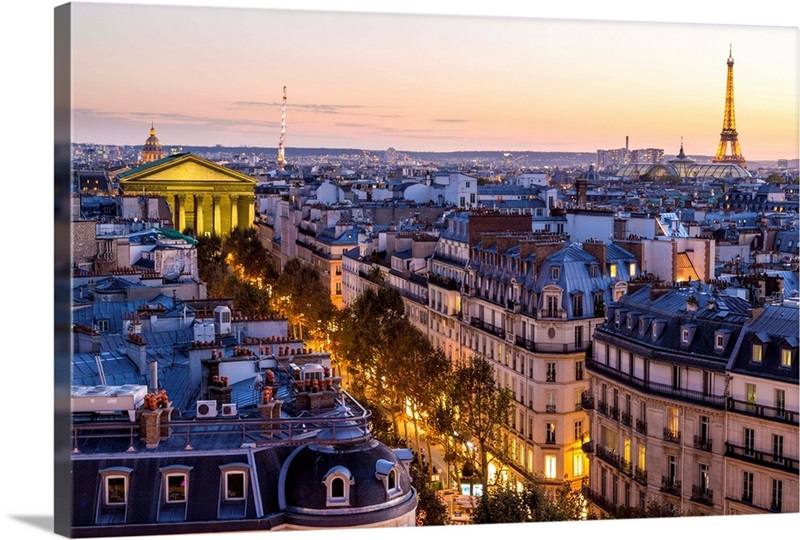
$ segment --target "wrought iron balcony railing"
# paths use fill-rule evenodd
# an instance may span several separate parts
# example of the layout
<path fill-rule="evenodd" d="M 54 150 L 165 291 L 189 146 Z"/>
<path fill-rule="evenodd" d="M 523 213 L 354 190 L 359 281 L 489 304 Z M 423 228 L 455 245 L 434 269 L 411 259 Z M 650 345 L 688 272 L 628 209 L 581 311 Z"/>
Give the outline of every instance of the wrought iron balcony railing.
<path fill-rule="evenodd" d="M 632 423 L 632 417 L 629 413 L 622 411 L 620 420 L 622 424 L 628 427 L 631 427 Z"/>
<path fill-rule="evenodd" d="M 705 504 L 710 506 L 713 505 L 713 491 L 705 487 L 701 486 L 693 485 L 692 490 L 691 500 Z"/>
<path fill-rule="evenodd" d="M 772 452 L 765 452 L 757 450 L 752 447 L 735 445 L 727 442 L 725 444 L 725 456 L 734 458 L 751 463 L 761 465 L 778 470 L 786 471 L 797 475 L 800 471 L 800 465 L 797 458 L 791 458 L 781 454 L 776 454 Z"/>
<path fill-rule="evenodd" d="M 639 483 L 646 486 L 648 484 L 647 477 L 647 473 L 646 469 L 643 469 L 637 466 L 634 469 L 634 480 Z"/>
<path fill-rule="evenodd" d="M 635 427 L 636 431 L 644 435 L 648 435 L 647 422 L 637 419 L 635 425 Z"/>
<path fill-rule="evenodd" d="M 584 391 L 581 395 L 581 405 L 583 409 L 588 410 L 594 410 L 594 399 L 592 395 L 588 391 Z"/>
<path fill-rule="evenodd" d="M 774 407 L 761 405 L 746 401 L 732 398 L 728 398 L 727 403 L 728 410 L 785 423 L 800 425 L 800 412 L 788 410 L 784 407 Z"/>
<path fill-rule="evenodd" d="M 712 439 L 696 435 L 694 437 L 694 448 L 709 452 L 713 451 L 712 450 Z"/>
<path fill-rule="evenodd" d="M 663 440 L 669 442 L 680 444 L 681 440 L 681 432 L 676 430 L 671 430 L 667 428 L 663 428 Z"/>
<path fill-rule="evenodd" d="M 661 491 L 667 493 L 678 496 L 681 496 L 681 482 L 675 478 L 667 477 L 662 475 Z"/>
<path fill-rule="evenodd" d="M 596 452 L 597 457 L 618 468 L 620 465 L 620 458 L 618 454 L 614 451 L 601 445 L 597 445 Z"/>

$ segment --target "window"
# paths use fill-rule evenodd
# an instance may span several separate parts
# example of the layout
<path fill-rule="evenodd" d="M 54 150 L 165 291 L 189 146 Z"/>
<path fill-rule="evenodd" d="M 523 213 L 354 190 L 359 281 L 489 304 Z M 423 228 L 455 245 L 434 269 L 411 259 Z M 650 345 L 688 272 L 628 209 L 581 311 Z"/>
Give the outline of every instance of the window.
<path fill-rule="evenodd" d="M 625 462 L 629 465 L 631 460 L 631 439 L 627 437 L 624 437 L 623 442 L 623 458 Z"/>
<path fill-rule="evenodd" d="M 557 459 L 555 455 L 545 455 L 545 477 L 548 479 L 553 479 L 557 478 Z"/>
<path fill-rule="evenodd" d="M 583 326 L 577 325 L 574 330 L 575 338 L 575 347 L 579 349 L 583 347 Z"/>
<path fill-rule="evenodd" d="M 556 423 L 546 423 L 546 443 L 553 444 L 556 442 Z"/>
<path fill-rule="evenodd" d="M 646 445 L 639 445 L 638 450 L 638 466 L 642 471 L 646 470 Z"/>
<path fill-rule="evenodd" d="M 752 362 L 758 363 L 762 362 L 763 356 L 763 345 L 759 344 L 752 344 Z"/>
<path fill-rule="evenodd" d="M 574 424 L 574 440 L 577 441 L 582 441 L 583 435 L 583 430 L 582 421 L 575 421 Z"/>
<path fill-rule="evenodd" d="M 745 455 L 752 456 L 754 453 L 754 442 L 755 438 L 754 433 L 754 429 L 750 428 L 744 428 L 744 436 Z"/>
<path fill-rule="evenodd" d="M 546 377 L 547 382 L 555 382 L 556 380 L 556 364 L 554 363 L 547 363 L 547 373 Z"/>
<path fill-rule="evenodd" d="M 601 467 L 601 476 L 600 480 L 601 486 L 601 498 L 604 499 L 606 498 L 607 470 L 603 467 Z"/>
<path fill-rule="evenodd" d="M 673 484 L 677 478 L 677 458 L 674 456 L 669 456 L 668 461 L 668 474 L 667 474 L 670 484 Z"/>
<path fill-rule="evenodd" d="M 703 371 L 703 396 L 711 396 L 713 388 L 713 374 L 707 371 Z"/>
<path fill-rule="evenodd" d="M 677 436 L 680 431 L 680 413 L 679 409 L 675 408 L 670 408 L 668 412 L 669 413 L 668 420 L 668 427 L 671 432 Z"/>
<path fill-rule="evenodd" d="M 590 278 L 597 278 L 598 271 L 598 267 L 595 265 L 590 265 L 589 270 Z"/>
<path fill-rule="evenodd" d="M 791 367 L 792 363 L 792 350 L 785 348 L 781 350 L 781 367 L 787 367 L 785 368 Z"/>
<path fill-rule="evenodd" d="M 687 329 L 682 329 L 681 332 L 681 343 L 686 344 L 688 344 L 689 340 L 689 330 Z"/>
<path fill-rule="evenodd" d="M 716 333 L 718 334 L 715 334 L 715 348 L 716 350 L 720 350 L 724 349 L 725 343 L 724 335 L 720 333 Z"/>
<path fill-rule="evenodd" d="M 636 275 L 636 263 L 629 263 L 629 275 L 632 277 Z"/>
<path fill-rule="evenodd" d="M 699 466 L 699 486 L 701 493 L 705 493 L 709 490 L 710 486 L 709 465 L 701 463 Z"/>
<path fill-rule="evenodd" d="M 710 437 L 710 420 L 708 416 L 700 415 L 699 435 L 700 443 L 704 444 L 708 442 Z"/>
<path fill-rule="evenodd" d="M 782 480 L 772 479 L 772 486 L 771 509 L 773 511 L 780 512 L 782 509 Z"/>
<path fill-rule="evenodd" d="M 618 476 L 614 475 L 612 477 L 612 504 L 617 507 L 618 501 L 618 483 L 619 479 Z"/>
<path fill-rule="evenodd" d="M 127 477 L 123 476 L 112 476 L 110 475 L 105 478 L 105 491 L 104 504 L 109 505 L 124 505 L 127 501 Z"/>
<path fill-rule="evenodd" d="M 556 280 L 560 279 L 560 267 L 556 266 L 552 266 L 554 267 L 551 267 L 551 279 Z"/>
<path fill-rule="evenodd" d="M 782 435 L 773 434 L 773 460 L 776 462 L 783 462 L 783 445 L 784 443 Z"/>
<path fill-rule="evenodd" d="M 616 278 L 617 276 L 617 265 L 615 264 L 611 264 L 610 267 L 610 277 L 612 278 Z"/>
<path fill-rule="evenodd" d="M 327 489 L 327 506 L 345 506 L 349 505 L 349 494 L 350 486 L 354 484 L 352 475 L 348 469 L 342 466 L 336 466 L 329 470 L 323 479 L 323 483 Z M 385 476 L 387 482 L 389 470 L 385 470 Z"/>
<path fill-rule="evenodd" d="M 573 477 L 579 477 L 583 475 L 583 454 L 579 453 L 575 453 L 573 460 Z"/>
<path fill-rule="evenodd" d="M 749 472 L 743 472 L 743 482 L 742 501 L 749 503 L 752 503 L 753 499 L 753 473 Z"/>
<path fill-rule="evenodd" d="M 546 394 L 546 413 L 556 413 L 556 392 L 552 391 L 548 391 Z"/>
<path fill-rule="evenodd" d="M 162 484 L 164 487 L 163 500 L 166 505 L 175 504 L 186 503 L 188 495 L 188 485 L 189 473 L 193 468 L 176 464 L 172 466 L 166 467 L 160 469 L 162 476 Z"/>
<path fill-rule="evenodd" d="M 107 332 L 109 332 L 110 324 L 109 320 L 107 319 L 102 319 L 97 321 L 96 328 L 97 326 L 97 331 L 102 333 Z"/>
<path fill-rule="evenodd" d="M 380 459 L 376 463 L 376 477 L 384 483 L 384 487 L 389 497 L 398 495 L 402 492 L 397 475 L 397 469 L 394 462 L 388 460 Z M 333 480 L 332 484 L 336 489 L 335 494 L 332 490 L 331 497 L 340 499 L 345 497 L 345 480 L 343 476 L 338 476 Z"/>
<path fill-rule="evenodd" d="M 746 392 L 747 410 L 750 412 L 756 412 L 756 385 L 752 383 L 746 383 L 745 388 Z"/>
<path fill-rule="evenodd" d="M 225 473 L 224 480 L 225 478 L 224 491 L 226 501 L 237 501 L 245 499 L 246 489 L 246 477 L 244 472 L 238 471 Z"/>
<path fill-rule="evenodd" d="M 626 507 L 630 507 L 631 503 L 631 488 L 630 483 L 626 482 L 624 482 L 624 506 Z"/>
<path fill-rule="evenodd" d="M 584 378 L 584 361 L 576 361 L 575 366 L 575 376 L 576 380 L 583 380 Z"/>
<path fill-rule="evenodd" d="M 783 417 L 785 414 L 785 391 L 782 389 L 775 389 L 775 400 L 776 416 Z"/>
<path fill-rule="evenodd" d="M 583 317 L 583 294 L 577 294 L 572 297 L 572 308 L 573 314 L 572 312 L 573 317 Z"/>
<path fill-rule="evenodd" d="M 674 365 L 672 367 L 672 389 L 677 390 L 681 388 L 681 370 L 680 366 Z"/>

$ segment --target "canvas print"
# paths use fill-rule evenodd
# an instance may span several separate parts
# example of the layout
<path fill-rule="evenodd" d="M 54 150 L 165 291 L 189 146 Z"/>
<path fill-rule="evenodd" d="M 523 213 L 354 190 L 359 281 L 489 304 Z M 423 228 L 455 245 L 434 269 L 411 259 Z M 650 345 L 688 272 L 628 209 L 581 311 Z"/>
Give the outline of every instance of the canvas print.
<path fill-rule="evenodd" d="M 56 117 L 67 188 L 55 208 L 70 224 L 55 249 L 69 252 L 57 317 L 56 371 L 63 384 L 56 411 L 56 531 L 73 537 L 431 526 L 791 513 L 799 512 L 798 250 L 798 28 L 72 3 L 56 8 Z"/>

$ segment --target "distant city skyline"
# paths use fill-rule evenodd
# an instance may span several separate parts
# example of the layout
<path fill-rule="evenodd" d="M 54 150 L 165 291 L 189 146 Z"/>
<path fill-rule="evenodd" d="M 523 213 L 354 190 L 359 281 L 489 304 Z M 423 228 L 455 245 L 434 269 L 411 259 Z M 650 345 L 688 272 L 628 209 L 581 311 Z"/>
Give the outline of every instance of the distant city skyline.
<path fill-rule="evenodd" d="M 631 148 L 664 148 L 666 156 L 677 154 L 682 138 L 687 155 L 714 155 L 723 122 L 727 51 L 733 46 L 736 120 L 743 156 L 752 161 L 798 158 L 798 33 L 797 28 L 389 14 L 377 14 L 100 4 L 73 5 L 73 141 L 99 144 L 142 145 L 152 122 L 164 146 L 234 146 L 277 147 L 280 133 L 282 87 L 288 86 L 286 146 L 413 151 L 519 151 L 585 152 L 624 147 L 626 135 Z"/>

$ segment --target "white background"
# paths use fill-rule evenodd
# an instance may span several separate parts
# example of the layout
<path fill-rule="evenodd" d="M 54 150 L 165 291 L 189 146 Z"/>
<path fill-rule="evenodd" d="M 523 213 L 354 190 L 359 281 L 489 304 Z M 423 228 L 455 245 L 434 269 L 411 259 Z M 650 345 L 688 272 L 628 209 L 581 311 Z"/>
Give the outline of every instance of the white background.
<path fill-rule="evenodd" d="M 53 86 L 53 9 L 60 2 L 21 0 L 5 3 L 0 26 L 2 45 L 2 118 L 0 155 L 2 159 L 2 229 L 0 246 L 4 289 L 1 324 L 4 347 L 1 361 L 7 369 L 1 370 L 0 441 L 4 458 L 0 464 L 0 497 L 3 503 L 2 532 L 4 538 L 44 538 L 52 536 L 53 511 L 52 472 L 53 425 L 52 414 L 53 377 L 52 292 L 53 245 L 52 210 Z M 268 1 L 231 0 L 229 6 L 418 13 L 700 23 L 776 25 L 798 27 L 798 9 L 793 1 L 771 0 L 731 3 L 674 0 L 661 2 L 560 1 L 545 5 L 508 0 L 493 0 L 489 2 L 429 0 L 385 0 L 381 2 L 336 0 L 330 4 L 319 0 Z M 415 530 L 414 534 L 426 538 L 443 535 L 448 538 L 472 537 L 479 534 L 564 535 L 588 537 L 632 535 L 672 539 L 709 537 L 726 538 L 785 534 L 798 529 L 800 514 L 749 518 L 737 517 L 500 526 L 431 528 Z M 221 6 L 223 1 L 175 1 L 169 2 L 138 1 L 134 3 Z M 218 535 L 222 538 L 256 538 L 256 532 Z M 368 538 L 376 531 L 346 531 L 352 538 Z M 405 530 L 380 531 L 391 538 L 403 538 Z M 323 533 L 294 533 L 319 539 Z M 200 534 L 180 538 L 208 538 Z M 798 65 L 785 68 L 798 71 Z"/>

